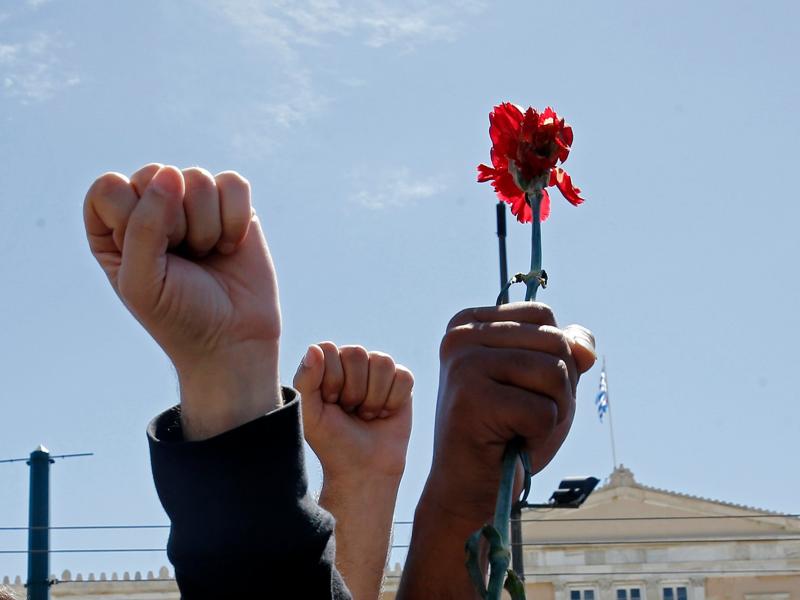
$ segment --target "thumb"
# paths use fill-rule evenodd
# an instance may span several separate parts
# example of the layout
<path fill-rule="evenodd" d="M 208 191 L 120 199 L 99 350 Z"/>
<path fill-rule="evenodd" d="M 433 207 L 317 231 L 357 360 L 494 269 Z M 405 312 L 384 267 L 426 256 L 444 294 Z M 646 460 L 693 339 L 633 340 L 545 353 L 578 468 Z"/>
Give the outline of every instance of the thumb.
<path fill-rule="evenodd" d="M 597 357 L 595 346 L 595 338 L 591 331 L 582 326 L 575 324 L 566 326 L 564 333 L 570 341 L 570 345 L 576 365 L 580 374 L 584 373 L 592 367 L 596 361 Z"/>
<path fill-rule="evenodd" d="M 168 239 L 177 222 L 185 190 L 185 184 L 181 173 L 175 167 L 162 167 L 155 175 L 141 197 L 130 217 L 125 233 L 119 279 L 119 287 L 122 297 L 132 308 L 146 313 L 152 311 L 159 301 L 166 276 Z"/>
<path fill-rule="evenodd" d="M 298 368 L 293 380 L 293 385 L 304 397 L 315 392 L 319 393 L 325 371 L 324 364 L 324 354 L 321 348 L 316 345 L 310 345 L 307 350 Z"/>

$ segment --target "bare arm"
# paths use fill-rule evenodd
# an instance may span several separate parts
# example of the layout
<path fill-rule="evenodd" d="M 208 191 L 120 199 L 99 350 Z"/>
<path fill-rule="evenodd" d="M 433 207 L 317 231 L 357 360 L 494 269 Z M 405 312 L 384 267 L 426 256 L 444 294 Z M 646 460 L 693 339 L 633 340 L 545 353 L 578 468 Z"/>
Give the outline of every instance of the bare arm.
<path fill-rule="evenodd" d="M 355 346 L 338 347 L 330 341 L 310 347 L 294 379 L 295 386 L 301 392 L 306 439 L 320 459 L 324 476 L 320 504 L 336 518 L 336 563 L 355 600 L 374 600 L 379 596 L 390 543 L 393 516 L 398 487 L 404 468 L 411 423 L 411 396 L 413 378 L 408 370 L 394 363 L 390 356 Z"/>

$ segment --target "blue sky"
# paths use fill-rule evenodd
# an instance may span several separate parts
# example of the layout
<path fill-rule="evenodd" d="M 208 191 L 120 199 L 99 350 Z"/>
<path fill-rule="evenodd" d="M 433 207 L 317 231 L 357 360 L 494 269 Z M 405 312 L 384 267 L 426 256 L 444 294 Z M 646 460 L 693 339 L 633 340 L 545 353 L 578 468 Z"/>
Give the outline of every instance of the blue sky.
<path fill-rule="evenodd" d="M 498 291 L 492 188 L 475 183 L 475 165 L 488 160 L 488 111 L 500 100 L 556 108 L 576 129 L 568 168 L 588 201 L 575 209 L 554 193 L 553 216 L 544 226 L 544 260 L 552 285 L 541 295 L 563 323 L 579 322 L 593 329 L 607 364 L 618 456 L 647 485 L 780 511 L 799 512 L 800 483 L 790 476 L 796 465 L 800 414 L 796 360 L 800 330 L 798 203 L 794 184 L 800 129 L 797 65 L 800 11 L 796 2 L 768 1 L 560 3 L 457 1 L 234 0 L 115 3 L 92 0 L 0 0 L 0 333 L 0 459 L 24 456 L 42 442 L 55 453 L 94 452 L 96 456 L 55 463 L 52 476 L 53 525 L 146 524 L 166 522 L 151 484 L 144 430 L 149 418 L 176 401 L 176 380 L 167 359 L 120 305 L 86 248 L 81 217 L 82 196 L 94 177 L 108 169 L 129 173 L 148 161 L 239 170 L 250 179 L 278 270 L 284 318 L 281 373 L 288 382 L 307 343 L 327 339 L 388 351 L 416 374 L 414 431 L 396 517 L 409 520 L 429 467 L 438 368 L 437 346 L 448 318 L 462 306 L 491 304 Z M 534 498 L 544 501 L 562 476 L 588 473 L 604 479 L 612 469 L 607 426 L 599 424 L 592 404 L 600 373 L 596 366 L 582 381 L 574 430 L 557 459 L 534 480 Z M 154 571 L 167 561 L 161 553 L 54 555 L 51 571 Z M 165 532 L 53 533 L 53 548 L 162 547 Z M 0 526 L 26 525 L 27 467 L 0 464 Z M 525 269 L 529 253 L 528 228 L 509 222 L 510 271 Z M 25 573 L 25 557 L 0 554 L 0 576 Z M 25 535 L 0 531 L 0 550 L 24 549 Z M 406 544 L 409 527 L 397 526 L 395 541 Z M 319 485 L 318 466 L 311 464 L 312 482 Z"/>

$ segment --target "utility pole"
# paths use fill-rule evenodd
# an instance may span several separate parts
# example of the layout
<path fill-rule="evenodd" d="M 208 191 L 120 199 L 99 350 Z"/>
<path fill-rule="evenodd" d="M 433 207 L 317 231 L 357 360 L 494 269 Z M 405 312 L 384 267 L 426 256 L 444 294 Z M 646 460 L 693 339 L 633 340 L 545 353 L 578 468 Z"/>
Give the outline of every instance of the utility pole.
<path fill-rule="evenodd" d="M 50 570 L 49 559 L 50 555 L 49 492 L 50 465 L 53 461 L 48 450 L 41 444 L 37 449 L 32 452 L 27 463 L 30 467 L 29 518 L 28 543 L 28 566 L 27 593 L 28 600 L 50 600 Z"/>
<path fill-rule="evenodd" d="M 29 500 L 28 550 L 27 600 L 50 600 L 50 567 L 49 563 L 50 553 L 50 500 L 49 496 L 50 478 L 50 465 L 56 459 L 78 457 L 93 456 L 93 453 L 81 453 L 58 455 L 52 456 L 44 445 L 40 445 L 26 458 L 1 459 L 0 464 L 24 462 L 30 467 Z"/>

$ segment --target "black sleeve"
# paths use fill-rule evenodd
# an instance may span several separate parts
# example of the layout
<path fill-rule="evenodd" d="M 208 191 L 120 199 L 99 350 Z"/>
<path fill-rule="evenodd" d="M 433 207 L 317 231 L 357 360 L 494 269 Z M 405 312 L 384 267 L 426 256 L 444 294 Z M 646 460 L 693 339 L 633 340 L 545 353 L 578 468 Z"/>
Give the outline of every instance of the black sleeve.
<path fill-rule="evenodd" d="M 172 522 L 167 550 L 183 600 L 235 598 L 276 598 L 289 597 L 346 600 L 352 598 L 334 566 L 334 520 L 308 494 L 303 455 L 303 436 L 297 392 L 283 387 L 285 405 L 254 421 L 210 439 L 196 442 L 183 441 L 178 406 L 154 418 L 148 429 L 152 469 L 159 499 Z"/>

